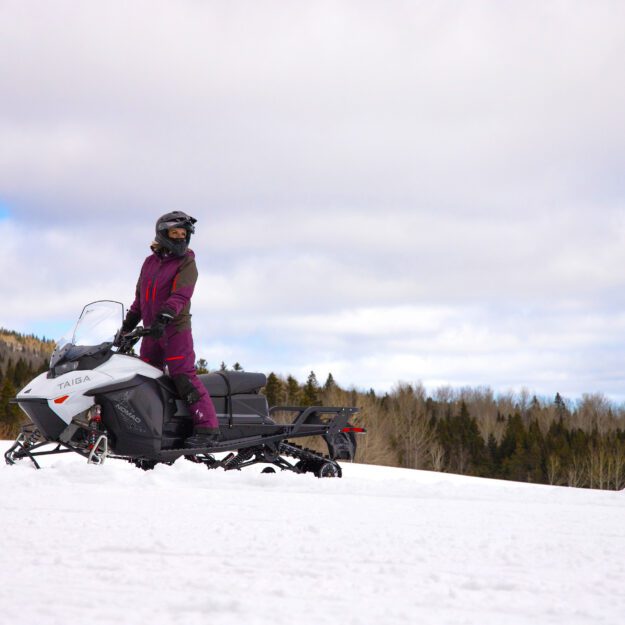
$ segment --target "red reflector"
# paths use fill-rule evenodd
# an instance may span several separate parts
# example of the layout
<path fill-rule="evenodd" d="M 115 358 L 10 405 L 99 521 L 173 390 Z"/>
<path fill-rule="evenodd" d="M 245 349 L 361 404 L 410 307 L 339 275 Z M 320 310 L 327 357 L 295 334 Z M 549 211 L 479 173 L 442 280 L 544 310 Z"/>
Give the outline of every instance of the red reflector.
<path fill-rule="evenodd" d="M 54 403 L 57 404 L 61 404 L 66 401 L 69 397 L 69 395 L 65 395 L 58 398 L 54 399 Z"/>
<path fill-rule="evenodd" d="M 342 429 L 342 432 L 347 432 L 362 433 L 366 432 L 365 428 L 353 427 L 346 427 Z"/>

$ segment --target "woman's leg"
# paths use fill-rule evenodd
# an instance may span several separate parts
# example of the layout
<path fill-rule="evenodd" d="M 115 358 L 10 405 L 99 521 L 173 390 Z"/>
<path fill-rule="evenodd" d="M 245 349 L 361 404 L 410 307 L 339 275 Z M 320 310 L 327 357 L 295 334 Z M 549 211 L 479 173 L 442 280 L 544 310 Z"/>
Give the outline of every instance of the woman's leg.
<path fill-rule="evenodd" d="M 149 364 L 162 369 L 164 365 L 163 361 L 164 357 L 163 349 L 161 343 L 162 339 L 158 340 L 148 336 L 147 336 L 142 339 L 140 351 L 140 358 Z"/>
<path fill-rule="evenodd" d="M 191 330 L 178 331 L 172 328 L 173 331 L 168 331 L 165 346 L 165 363 L 168 367 L 169 373 L 180 395 L 189 405 L 195 427 L 215 429 L 219 427 L 216 412 L 212 401 L 206 389 L 197 376 L 195 368 L 195 355 L 193 347 L 193 340 Z"/>

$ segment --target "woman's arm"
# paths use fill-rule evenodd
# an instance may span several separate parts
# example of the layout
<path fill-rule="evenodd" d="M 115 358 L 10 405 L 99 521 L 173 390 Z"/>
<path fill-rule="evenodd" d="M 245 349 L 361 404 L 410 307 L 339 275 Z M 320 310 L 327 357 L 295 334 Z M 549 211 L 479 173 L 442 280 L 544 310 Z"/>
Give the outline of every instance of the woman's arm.
<path fill-rule="evenodd" d="M 142 318 L 141 307 L 140 288 L 141 282 L 141 278 L 143 271 L 143 265 L 136 285 L 135 298 L 133 302 L 128 310 L 122 326 L 122 332 L 129 332 L 133 330 Z"/>
<path fill-rule="evenodd" d="M 189 305 L 197 280 L 198 274 L 196 263 L 193 256 L 187 255 L 182 263 L 173 281 L 171 293 L 163 305 L 161 310 L 171 312 L 175 318 Z"/>

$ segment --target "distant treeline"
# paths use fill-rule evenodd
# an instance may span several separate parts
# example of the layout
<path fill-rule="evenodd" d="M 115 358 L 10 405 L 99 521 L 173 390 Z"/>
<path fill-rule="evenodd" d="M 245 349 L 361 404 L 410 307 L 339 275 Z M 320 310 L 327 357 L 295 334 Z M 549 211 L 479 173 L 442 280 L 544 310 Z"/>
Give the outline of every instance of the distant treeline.
<path fill-rule="evenodd" d="M 0 439 L 10 439 L 15 437 L 19 431 L 20 425 L 24 422 L 25 416 L 19 407 L 9 402 L 15 397 L 17 391 L 22 388 L 34 377 L 47 369 L 47 363 L 53 348 L 53 342 L 45 339 L 39 339 L 33 335 L 26 335 L 0 328 Z"/>
<path fill-rule="evenodd" d="M 10 439 L 15 437 L 19 431 L 20 425 L 24 422 L 25 416 L 19 407 L 9 402 L 15 397 L 17 391 L 22 388 L 34 377 L 48 368 L 46 360 L 40 360 L 38 366 L 29 364 L 24 358 L 18 357 L 15 362 L 11 358 L 6 361 L 0 355 L 0 439 Z"/>
<path fill-rule="evenodd" d="M 367 428 L 367 434 L 358 437 L 357 462 L 456 473 L 484 477 L 537 483 L 620 490 L 625 487 L 625 410 L 612 404 L 603 395 L 589 394 L 574 403 L 565 400 L 558 394 L 548 402 L 528 393 L 495 395 L 490 388 L 440 388 L 430 395 L 422 385 L 398 384 L 392 391 L 381 396 L 372 391 L 366 392 L 341 388 L 330 375 L 322 386 L 312 371 L 306 382 L 301 385 L 292 375 L 285 378 L 270 373 L 265 391 L 269 405 L 310 405 L 357 406 L 362 410 L 353 422 Z"/>
<path fill-rule="evenodd" d="M 358 437 L 357 462 L 464 474 L 485 477 L 538 483 L 618 490 L 625 488 L 625 408 L 614 405 L 601 394 L 587 394 L 575 402 L 563 399 L 558 393 L 552 400 L 540 399 L 526 392 L 498 394 L 485 387 L 453 389 L 445 386 L 429 394 L 421 384 L 398 384 L 389 392 L 379 396 L 376 392 L 341 388 L 330 374 L 322 385 L 312 371 L 303 384 L 292 376 L 285 377 L 270 373 L 264 391 L 270 406 L 285 405 L 355 406 L 361 409 L 352 424 L 366 427 L 367 433 Z M 46 354 L 52 347 L 44 342 L 39 360 L 26 359 L 18 349 L 8 357 L 0 355 L 0 439 L 14 438 L 25 418 L 18 407 L 8 402 L 28 381 L 47 368 Z M 208 371 L 206 360 L 198 360 L 198 372 Z M 232 369 L 243 370 L 238 362 Z"/>

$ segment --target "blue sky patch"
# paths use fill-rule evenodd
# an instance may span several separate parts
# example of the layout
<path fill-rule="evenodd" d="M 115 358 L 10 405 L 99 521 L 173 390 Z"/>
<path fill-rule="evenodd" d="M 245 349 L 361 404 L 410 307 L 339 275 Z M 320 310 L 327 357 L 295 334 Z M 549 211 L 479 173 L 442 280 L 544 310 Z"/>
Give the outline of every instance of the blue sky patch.
<path fill-rule="evenodd" d="M 29 325 L 28 329 L 20 328 L 8 328 L 27 334 L 33 334 L 39 338 L 51 339 L 56 341 L 65 336 L 71 336 L 72 331 L 75 323 L 67 320 L 64 321 L 54 320 L 32 321 Z"/>
<path fill-rule="evenodd" d="M 0 201 L 0 220 L 8 218 L 10 215 L 8 207 L 8 205 L 1 200 Z"/>

